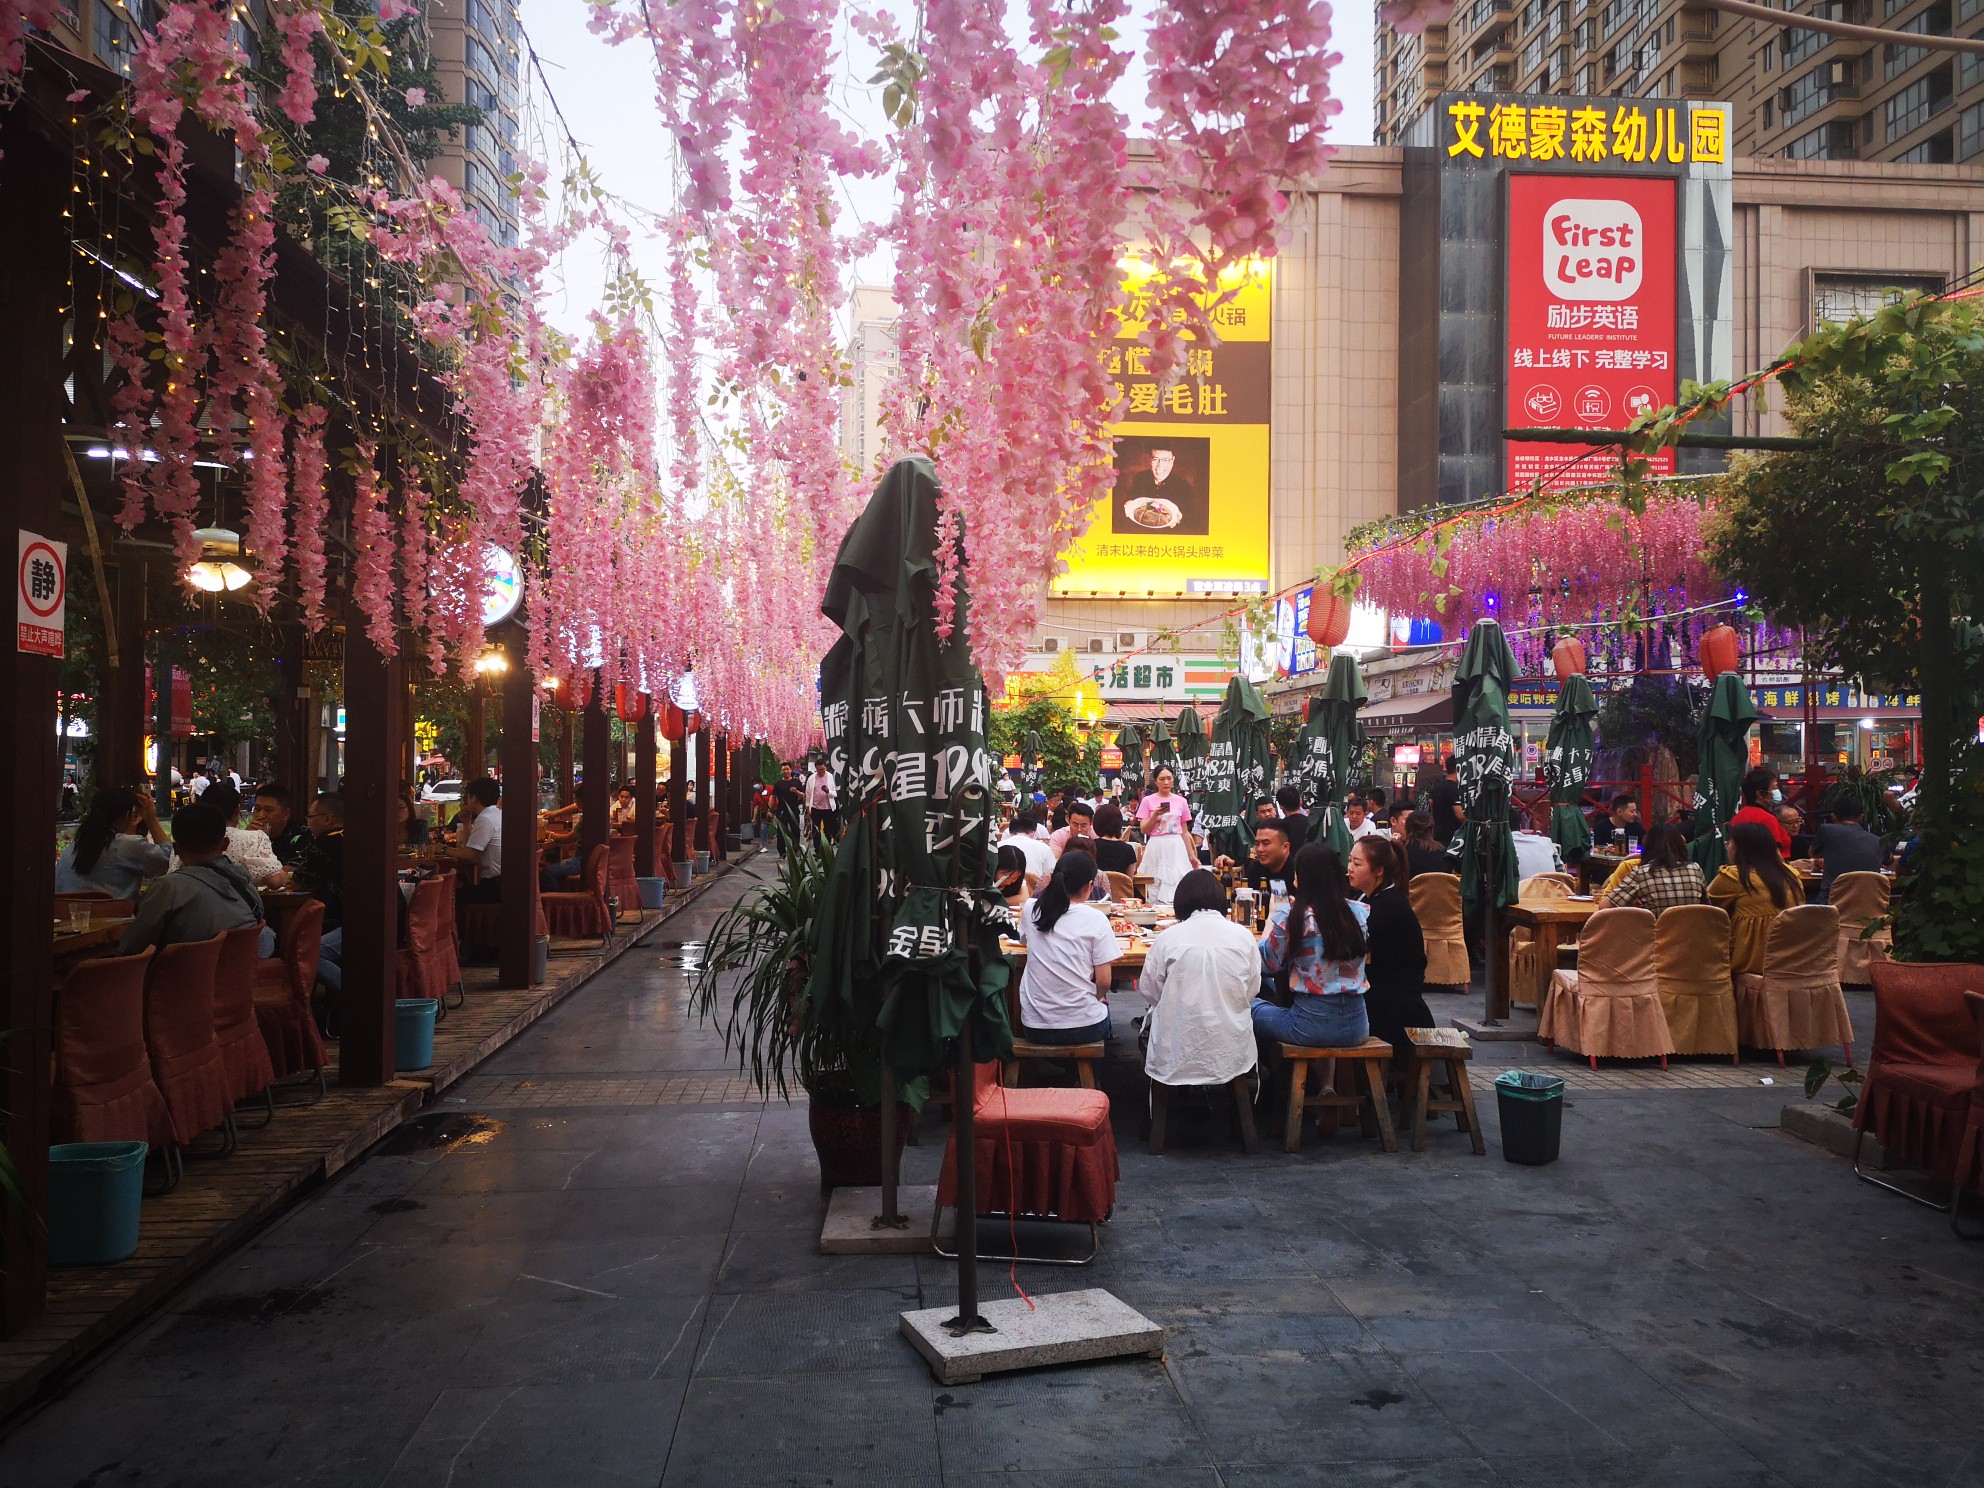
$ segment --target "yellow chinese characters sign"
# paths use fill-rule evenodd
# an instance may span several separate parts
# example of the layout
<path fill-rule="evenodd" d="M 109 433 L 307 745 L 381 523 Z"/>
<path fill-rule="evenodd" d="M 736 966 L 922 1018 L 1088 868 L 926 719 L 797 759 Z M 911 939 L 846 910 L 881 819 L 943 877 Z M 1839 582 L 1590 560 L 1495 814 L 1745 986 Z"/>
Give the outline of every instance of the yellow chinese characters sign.
<path fill-rule="evenodd" d="M 1533 103 L 1499 99 L 1456 98 L 1446 104 L 1445 154 L 1458 162 L 1473 159 L 1575 164 L 1724 165 L 1729 164 L 1728 108 L 1724 105 L 1615 103 L 1609 106 L 1598 102 Z"/>
<path fill-rule="evenodd" d="M 1190 344 L 1182 367 L 1165 383 L 1151 374 L 1147 350 L 1135 343 L 1151 310 L 1145 290 L 1152 272 L 1147 263 L 1125 259 L 1126 308 L 1122 334 L 1103 354 L 1118 400 L 1113 436 L 1115 477 L 1110 493 L 1093 507 L 1087 533 L 1064 554 L 1069 570 L 1052 581 L 1054 594 L 1170 597 L 1266 593 L 1269 579 L 1269 441 L 1271 400 L 1270 269 L 1263 263 L 1235 271 L 1229 285 L 1237 293 L 1210 313 L 1220 338 L 1215 345 Z"/>

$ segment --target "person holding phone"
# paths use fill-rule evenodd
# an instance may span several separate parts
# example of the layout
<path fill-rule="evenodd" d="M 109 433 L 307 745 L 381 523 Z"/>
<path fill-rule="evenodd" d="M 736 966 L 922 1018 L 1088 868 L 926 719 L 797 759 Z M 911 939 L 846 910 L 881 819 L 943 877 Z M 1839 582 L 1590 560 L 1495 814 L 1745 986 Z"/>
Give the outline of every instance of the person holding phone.
<path fill-rule="evenodd" d="M 1175 770 L 1162 765 L 1153 776 L 1153 790 L 1140 802 L 1136 816 L 1147 841 L 1141 869 L 1154 879 L 1146 894 L 1151 903 L 1170 904 L 1179 881 L 1197 866 L 1197 846 L 1190 830 L 1191 809 L 1184 796 L 1177 794 Z"/>

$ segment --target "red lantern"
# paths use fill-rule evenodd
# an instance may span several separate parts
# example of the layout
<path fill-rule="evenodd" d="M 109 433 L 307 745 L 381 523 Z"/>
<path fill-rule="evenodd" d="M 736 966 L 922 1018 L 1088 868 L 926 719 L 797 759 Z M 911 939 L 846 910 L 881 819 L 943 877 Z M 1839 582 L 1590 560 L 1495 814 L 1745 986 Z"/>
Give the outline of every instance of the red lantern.
<path fill-rule="evenodd" d="M 1699 641 L 1698 654 L 1702 672 L 1711 682 L 1723 673 L 1736 670 L 1740 660 L 1738 637 L 1736 631 L 1728 625 L 1719 625 L 1704 633 Z"/>
<path fill-rule="evenodd" d="M 663 737 L 670 742 L 680 742 L 685 736 L 685 719 L 683 713 L 671 700 L 663 705 L 661 713 L 661 728 Z"/>
<path fill-rule="evenodd" d="M 614 712 L 623 721 L 628 720 L 635 715 L 630 713 L 630 702 L 633 690 L 626 684 L 618 682 L 614 689 Z"/>
<path fill-rule="evenodd" d="M 648 694 L 628 688 L 629 695 L 621 705 L 619 711 L 623 721 L 637 722 L 647 717 L 649 700 Z"/>
<path fill-rule="evenodd" d="M 1571 676 L 1583 674 L 1587 671 L 1587 659 L 1585 647 L 1581 640 L 1571 635 L 1566 635 L 1556 640 L 1551 653 L 1554 672 L 1560 682 L 1568 680 Z"/>
<path fill-rule="evenodd" d="M 1307 632 L 1309 639 L 1322 649 L 1330 649 L 1342 644 L 1348 634 L 1351 618 L 1351 603 L 1334 591 L 1318 589 L 1312 594 L 1307 619 Z"/>

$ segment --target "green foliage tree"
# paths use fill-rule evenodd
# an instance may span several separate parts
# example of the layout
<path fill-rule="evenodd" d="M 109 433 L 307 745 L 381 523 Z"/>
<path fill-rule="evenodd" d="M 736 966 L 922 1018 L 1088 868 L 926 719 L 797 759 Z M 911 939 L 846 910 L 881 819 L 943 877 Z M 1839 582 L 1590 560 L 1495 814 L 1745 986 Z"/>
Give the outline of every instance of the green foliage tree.
<path fill-rule="evenodd" d="M 1637 675 L 1628 686 L 1607 693 L 1594 722 L 1599 744 L 1607 750 L 1625 751 L 1664 748 L 1673 754 L 1679 777 L 1684 779 L 1698 770 L 1697 721 L 1699 703 L 1684 680 L 1672 677 Z"/>
<path fill-rule="evenodd" d="M 1743 458 L 1723 482 L 1723 502 L 1709 542 L 1718 567 L 1768 613 L 1813 632 L 1821 659 L 1871 683 L 1921 692 L 1923 769 L 1918 806 L 1919 848 L 1898 885 L 1894 930 L 1900 951 L 1914 960 L 1984 959 L 1984 751 L 1974 742 L 1984 679 L 1984 638 L 1975 621 L 1984 614 L 1984 321 L 1973 303 L 1913 299 L 1844 325 L 1825 326 L 1792 350 L 1783 376 L 1791 425 L 1812 447 Z"/>
<path fill-rule="evenodd" d="M 1064 654 L 1054 669 L 1046 673 L 1017 675 L 1008 679 L 1007 703 L 993 711 L 987 730 L 990 750 L 998 757 L 1020 753 L 1021 743 L 1030 731 L 1038 734 L 1042 745 L 1045 778 L 1049 787 L 1073 784 L 1091 792 L 1099 788 L 1101 737 L 1086 742 L 1076 723 L 1075 704 L 1080 695 L 1081 680 L 1071 655 Z"/>

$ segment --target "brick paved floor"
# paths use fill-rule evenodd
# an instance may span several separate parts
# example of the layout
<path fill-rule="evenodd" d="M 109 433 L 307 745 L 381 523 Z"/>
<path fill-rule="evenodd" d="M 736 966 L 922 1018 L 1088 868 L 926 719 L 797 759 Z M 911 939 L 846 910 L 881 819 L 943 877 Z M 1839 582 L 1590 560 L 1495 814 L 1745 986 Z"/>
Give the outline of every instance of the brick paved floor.
<path fill-rule="evenodd" d="M 686 1017 L 682 951 L 661 949 L 624 961 L 470 1077 L 439 1120 L 402 1131 L 211 1274 L 0 1443 L 0 1485 L 382 1485 L 1000 1485 L 1480 1485 L 1984 1484 L 1984 1248 L 1956 1242 L 1942 1216 L 1855 1182 L 1843 1164 L 1776 1129 L 1799 1075 L 1766 1064 L 1584 1067 L 1523 1044 L 1483 1047 L 1474 1072 L 1483 1083 L 1511 1063 L 1556 1068 L 1569 1082 L 1562 1160 L 1534 1170 L 1502 1161 L 1492 1096 L 1481 1101 L 1491 1150 L 1478 1160 L 1448 1126 L 1423 1154 L 1385 1155 L 1353 1132 L 1244 1158 L 1220 1117 L 1181 1101 L 1164 1158 L 1140 1150 L 1133 1065 L 1108 1066 L 1124 1174 L 1100 1261 L 1090 1272 L 1020 1268 L 1030 1290 L 1102 1285 L 1167 1325 L 1168 1355 L 938 1388 L 894 1330 L 898 1311 L 953 1301 L 953 1271 L 935 1260 L 819 1256 L 820 1201 L 803 1107 L 751 1100 L 713 1034 Z M 927 1123 L 909 1173 L 927 1182 L 941 1154 L 942 1127 Z M 986 1295 L 1008 1294 L 1004 1270 L 986 1267 Z"/>

